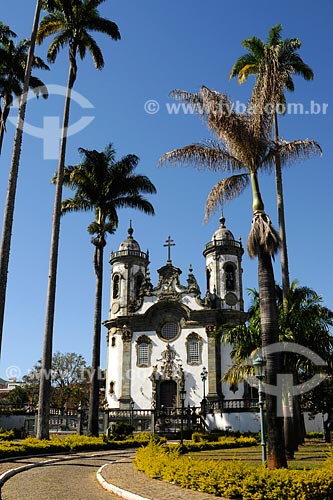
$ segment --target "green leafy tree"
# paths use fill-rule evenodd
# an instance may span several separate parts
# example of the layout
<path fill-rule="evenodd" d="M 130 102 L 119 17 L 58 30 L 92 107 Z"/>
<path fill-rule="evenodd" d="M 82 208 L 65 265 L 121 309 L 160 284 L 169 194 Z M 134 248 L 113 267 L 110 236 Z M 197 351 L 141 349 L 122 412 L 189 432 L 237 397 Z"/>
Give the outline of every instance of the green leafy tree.
<path fill-rule="evenodd" d="M 0 355 L 1 357 L 2 340 L 3 332 L 8 272 L 15 204 L 17 183 L 21 153 L 24 123 L 31 72 L 35 56 L 34 53 L 39 22 L 42 7 L 46 9 L 53 9 L 54 0 L 37 0 L 36 5 L 29 48 L 25 68 L 24 79 L 19 106 L 17 124 L 15 132 L 11 163 L 9 175 L 7 192 L 5 204 L 0 251 Z M 15 35 L 7 26 L 2 25 L 1 32 L 2 41 L 6 40 Z"/>
<path fill-rule="evenodd" d="M 12 390 L 11 390 L 6 398 L 6 400 L 9 404 L 18 405 L 22 405 L 28 402 L 29 399 L 28 394 L 24 387 L 18 386 L 17 386 Z"/>
<path fill-rule="evenodd" d="M 257 83 L 252 94 L 251 107 L 246 113 L 240 114 L 235 112 L 233 104 L 227 96 L 203 87 L 196 94 L 178 90 L 170 94 L 188 104 L 192 104 L 194 108 L 206 122 L 208 127 L 215 135 L 218 141 L 204 144 L 194 144 L 166 153 L 160 161 L 165 162 L 189 164 L 216 171 L 235 172 L 232 176 L 218 182 L 213 188 L 206 201 L 206 219 L 222 204 L 240 194 L 249 183 L 252 189 L 252 204 L 253 214 L 252 225 L 247 244 L 249 256 L 258 258 L 258 273 L 262 337 L 262 349 L 278 341 L 278 319 L 275 295 L 275 282 L 272 264 L 272 258 L 279 247 L 279 238 L 265 210 L 260 190 L 258 174 L 261 168 L 271 169 L 274 164 L 275 154 L 279 154 L 282 164 L 305 157 L 321 149 L 314 141 L 273 142 L 271 139 L 272 115 L 269 111 L 269 104 L 278 102 L 282 83 L 275 75 L 278 67 L 276 49 L 265 50 L 265 57 L 260 65 Z M 267 394 L 268 452 L 268 467 L 286 467 L 286 462 L 283 444 L 282 419 L 277 416 L 275 398 Z M 280 357 L 278 353 L 271 353 L 266 355 L 267 382 L 276 386 L 276 374 L 280 372 Z"/>
<path fill-rule="evenodd" d="M 331 331 L 333 324 L 333 312 L 322 305 L 322 299 L 315 291 L 308 287 L 300 287 L 297 281 L 293 281 L 286 298 L 283 300 L 283 290 L 278 286 L 276 296 L 279 319 L 279 341 L 295 343 L 300 346 L 305 346 L 323 359 L 328 365 L 328 373 L 332 374 L 333 335 Z M 224 375 L 224 381 L 235 384 L 244 379 L 254 371 L 248 358 L 257 350 L 261 342 L 261 331 L 259 293 L 255 290 L 249 290 L 252 300 L 252 304 L 248 311 L 249 319 L 246 325 L 231 326 L 223 329 L 222 336 L 223 343 L 232 345 L 231 355 L 233 362 Z M 293 385 L 305 382 L 313 376 L 317 368 L 312 361 L 298 354 L 285 352 L 283 356 L 282 371 L 293 375 Z M 323 411 L 332 414 L 328 407 L 332 403 L 330 377 L 317 387 L 302 397 L 308 408 L 314 413 Z M 292 411 L 299 412 L 299 404 L 292 405 Z M 298 419 L 299 429 L 294 428 L 295 434 L 301 430 L 300 421 Z M 292 456 L 294 449 L 287 449 L 288 455 Z M 286 447 L 291 441 L 286 440 Z"/>
<path fill-rule="evenodd" d="M 294 91 L 293 75 L 298 75 L 302 77 L 306 80 L 312 80 L 314 76 L 312 69 L 305 63 L 297 52 L 301 47 L 301 41 L 297 38 L 281 40 L 282 27 L 279 23 L 270 29 L 266 43 L 257 37 L 253 37 L 243 40 L 242 45 L 248 52 L 240 57 L 235 63 L 230 73 L 229 78 L 238 77 L 238 82 L 241 84 L 245 82 L 250 75 L 258 75 L 261 63 L 265 58 L 266 51 L 272 49 L 276 50 L 278 67 L 274 78 L 278 78 L 280 83 L 280 94 L 278 97 L 278 108 L 283 115 L 286 109 L 286 99 L 283 90 Z M 285 219 L 283 187 L 280 156 L 276 153 L 275 160 L 275 172 L 278 214 L 280 242 L 280 253 L 282 272 L 282 288 L 285 297 L 288 292 L 290 284 L 287 245 Z M 277 111 L 275 110 L 273 115 L 274 137 L 274 142 L 279 143 L 279 137 Z"/>
<path fill-rule="evenodd" d="M 322 414 L 325 441 L 331 444 L 331 434 L 333 426 L 333 369 L 330 365 L 327 376 L 320 385 L 313 390 L 302 396 L 302 404 L 305 409 L 308 410 L 313 417 L 318 414 Z"/>
<path fill-rule="evenodd" d="M 29 373 L 22 378 L 24 385 L 24 389 L 28 392 L 30 404 L 33 406 L 37 405 L 40 382 L 41 379 L 45 377 L 49 379 L 51 384 L 51 396 L 50 398 L 52 406 L 60 408 L 68 408 L 77 407 L 81 402 L 86 403 L 88 394 L 89 380 L 91 369 L 87 367 L 86 362 L 83 356 L 72 352 L 61 353 L 59 351 L 53 354 L 51 372 L 44 374 L 42 366 L 42 361 L 40 360 L 36 363 Z"/>
<path fill-rule="evenodd" d="M 13 101 L 14 96 L 19 99 L 22 96 L 25 73 L 25 68 L 27 59 L 27 55 L 30 45 L 30 40 L 25 39 L 16 44 L 11 40 L 4 42 L 0 45 L 0 97 L 1 104 L 0 115 L 0 154 L 1 154 L 4 135 L 6 128 L 6 123 Z M 30 75 L 29 86 L 34 92 L 36 96 L 42 95 L 42 97 L 47 98 L 48 94 L 46 86 L 37 76 Z M 49 68 L 40 57 L 34 55 L 32 65 L 33 68 L 48 70 Z"/>
<path fill-rule="evenodd" d="M 49 369 L 51 365 L 55 302 L 60 225 L 62 191 L 70 107 L 72 89 L 77 77 L 77 57 L 84 58 L 87 51 L 91 54 L 96 69 L 102 69 L 104 65 L 104 59 L 100 48 L 89 32 L 103 33 L 113 40 L 120 40 L 120 35 L 118 27 L 114 22 L 100 16 L 98 8 L 106 0 L 55 0 L 53 11 L 42 19 L 37 35 L 37 41 L 40 45 L 47 37 L 55 35 L 48 49 L 47 57 L 49 62 L 55 62 L 59 51 L 66 46 L 68 47 L 69 69 L 65 102 L 64 107 L 62 131 L 55 197 L 54 203 L 48 281 L 48 286 L 42 363 L 45 370 Z M 40 389 L 37 437 L 41 439 L 49 437 L 49 428 L 48 424 L 50 385 L 49 381 L 41 379 Z"/>
<path fill-rule="evenodd" d="M 106 243 L 106 235 L 114 233 L 118 225 L 118 209 L 126 207 L 137 209 L 149 215 L 154 215 L 153 205 L 142 195 L 147 193 L 152 194 L 156 192 L 155 187 L 147 177 L 139 174 L 134 173 L 140 159 L 136 155 L 130 154 L 116 162 L 115 151 L 110 144 L 101 152 L 81 148 L 82 162 L 77 165 L 65 168 L 63 180 L 64 185 L 75 191 L 75 196 L 62 201 L 62 213 L 85 211 L 95 211 L 95 219 L 88 227 L 88 232 L 93 235 L 92 242 L 95 248 L 94 253 L 94 268 L 96 279 L 96 285 L 92 358 L 92 369 L 88 425 L 88 431 L 90 435 L 98 436 L 99 384 L 98 375 L 100 371 L 100 347 L 101 337 L 102 303 L 103 254 Z"/>

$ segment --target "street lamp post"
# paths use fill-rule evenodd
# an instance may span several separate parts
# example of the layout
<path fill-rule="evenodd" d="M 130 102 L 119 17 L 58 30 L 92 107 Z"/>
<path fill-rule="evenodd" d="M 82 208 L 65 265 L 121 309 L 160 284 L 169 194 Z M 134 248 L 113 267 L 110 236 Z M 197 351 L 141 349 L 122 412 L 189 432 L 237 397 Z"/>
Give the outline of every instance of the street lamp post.
<path fill-rule="evenodd" d="M 132 398 L 130 402 L 131 408 L 131 412 L 130 423 L 133 427 L 134 417 L 134 406 L 135 404 Z"/>
<path fill-rule="evenodd" d="M 265 360 L 259 356 L 253 360 L 253 364 L 255 375 L 258 380 L 258 390 L 259 402 L 258 400 L 260 415 L 261 441 L 262 453 L 262 463 L 264 464 L 267 458 L 266 453 L 265 429 L 264 414 L 264 410 L 263 389 L 262 382 L 264 378 L 265 374 Z"/>
<path fill-rule="evenodd" d="M 184 408 L 184 404 L 186 396 L 186 392 L 184 388 L 180 389 L 181 410 L 181 438 L 180 443 L 181 441 L 181 446 L 183 446 L 183 426 Z"/>
<path fill-rule="evenodd" d="M 201 379 L 203 383 L 203 416 L 205 419 L 206 415 L 206 391 L 205 393 L 206 386 L 205 386 L 207 378 L 208 372 L 206 368 L 204 366 L 201 373 Z"/>

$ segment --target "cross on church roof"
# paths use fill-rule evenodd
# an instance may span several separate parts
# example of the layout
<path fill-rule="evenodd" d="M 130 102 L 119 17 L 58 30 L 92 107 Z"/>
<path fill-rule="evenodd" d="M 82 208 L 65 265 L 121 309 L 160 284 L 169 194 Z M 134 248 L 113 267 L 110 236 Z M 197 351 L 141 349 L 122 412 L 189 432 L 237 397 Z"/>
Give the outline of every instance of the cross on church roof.
<path fill-rule="evenodd" d="M 167 263 L 170 263 L 171 265 L 171 246 L 175 246 L 174 240 L 172 240 L 169 234 L 167 241 L 166 239 L 166 244 L 162 245 L 165 247 L 168 247 L 168 258 Z"/>

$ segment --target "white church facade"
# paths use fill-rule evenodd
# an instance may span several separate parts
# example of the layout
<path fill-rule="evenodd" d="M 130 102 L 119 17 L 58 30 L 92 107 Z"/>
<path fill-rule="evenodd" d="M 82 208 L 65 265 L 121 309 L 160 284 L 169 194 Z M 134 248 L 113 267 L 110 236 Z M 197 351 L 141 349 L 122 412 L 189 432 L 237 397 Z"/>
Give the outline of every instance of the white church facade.
<path fill-rule="evenodd" d="M 230 347 L 221 342 L 220 328 L 226 323 L 239 324 L 245 322 L 242 281 L 242 262 L 243 248 L 241 242 L 234 239 L 232 232 L 225 225 L 225 219 L 221 216 L 220 225 L 204 248 L 203 255 L 205 260 L 206 290 L 202 296 L 191 266 L 184 284 L 181 279 L 182 271 L 172 263 L 171 249 L 174 244 L 170 237 L 166 242 L 168 256 L 166 264 L 158 270 L 158 280 L 156 286 L 152 284 L 149 269 L 149 254 L 141 251 L 140 245 L 133 237 L 133 228 L 129 228 L 127 237 L 121 244 L 119 250 L 111 253 L 111 293 L 109 317 L 104 323 L 107 329 L 106 395 L 108 408 L 112 414 L 131 412 L 137 414 L 145 411 L 157 415 L 175 412 L 177 408 L 185 407 L 189 418 L 190 410 L 201 415 L 208 428 L 226 428 L 244 431 L 257 431 L 259 427 L 259 417 L 247 385 L 232 386 L 221 381 L 224 373 L 230 365 Z"/>

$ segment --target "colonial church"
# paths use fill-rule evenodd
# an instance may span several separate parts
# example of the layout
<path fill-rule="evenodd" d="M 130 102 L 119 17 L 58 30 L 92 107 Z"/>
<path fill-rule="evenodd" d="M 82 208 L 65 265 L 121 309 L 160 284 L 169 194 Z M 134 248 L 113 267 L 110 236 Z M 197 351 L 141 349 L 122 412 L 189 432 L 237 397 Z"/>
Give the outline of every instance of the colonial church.
<path fill-rule="evenodd" d="M 205 260 L 206 288 L 202 295 L 191 266 L 185 281 L 181 279 L 182 271 L 172 263 L 172 248 L 174 244 L 170 236 L 166 242 L 168 253 L 167 263 L 159 269 L 157 284 L 152 283 L 149 268 L 149 254 L 141 251 L 140 244 L 133 237 L 133 227 L 129 228 L 127 237 L 116 251 L 111 254 L 111 296 L 109 318 L 104 324 L 107 328 L 107 368 L 106 389 L 108 406 L 112 410 L 156 410 L 166 408 L 179 408 L 182 404 L 189 408 L 202 407 L 203 401 L 211 420 L 211 427 L 245 427 L 240 430 L 258 430 L 258 415 L 246 419 L 243 426 L 238 422 L 223 419 L 222 410 L 228 401 L 237 403 L 233 409 L 243 406 L 240 402 L 245 399 L 244 385 L 234 386 L 221 382 L 223 374 L 230 365 L 230 347 L 221 343 L 219 330 L 224 323 L 241 323 L 245 321 L 242 284 L 242 245 L 225 225 L 225 219 L 221 217 L 219 226 L 203 250 L 203 256 Z"/>

